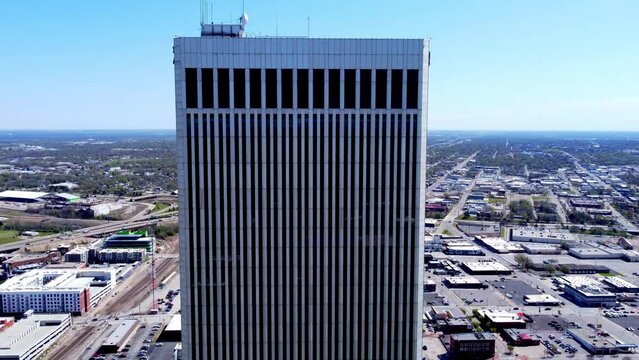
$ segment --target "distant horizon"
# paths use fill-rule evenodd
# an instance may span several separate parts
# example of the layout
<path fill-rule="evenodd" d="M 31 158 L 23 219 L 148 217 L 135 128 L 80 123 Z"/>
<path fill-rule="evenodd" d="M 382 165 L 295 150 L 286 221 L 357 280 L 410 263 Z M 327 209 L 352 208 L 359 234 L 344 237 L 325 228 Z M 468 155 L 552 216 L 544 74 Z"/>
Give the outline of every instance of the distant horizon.
<path fill-rule="evenodd" d="M 469 132 L 474 133 L 478 132 L 493 133 L 639 133 L 639 130 L 591 130 L 587 129 L 573 130 L 568 129 L 558 130 L 532 129 L 487 129 L 447 129 L 439 128 L 433 129 L 429 128 L 428 132 Z M 19 132 L 110 132 L 136 132 L 159 131 L 169 131 L 174 132 L 176 128 L 133 128 L 129 129 L 125 128 L 99 128 L 94 129 L 86 128 L 78 128 L 74 129 L 70 128 L 52 129 L 37 129 L 0 129 L 0 133 Z"/>

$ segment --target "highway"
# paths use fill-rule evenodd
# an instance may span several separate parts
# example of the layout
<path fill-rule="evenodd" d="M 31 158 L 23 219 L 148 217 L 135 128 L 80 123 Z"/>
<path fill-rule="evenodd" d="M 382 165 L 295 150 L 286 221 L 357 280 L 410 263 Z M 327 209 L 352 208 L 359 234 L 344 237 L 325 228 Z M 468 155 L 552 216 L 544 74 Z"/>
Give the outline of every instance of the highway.
<path fill-rule="evenodd" d="M 0 252 L 4 252 L 21 249 L 27 246 L 33 246 L 45 244 L 50 242 L 63 240 L 76 236 L 88 237 L 95 236 L 101 236 L 122 230 L 139 228 L 152 225 L 162 221 L 174 220 L 177 219 L 177 211 L 170 211 L 170 212 L 143 214 L 143 212 L 136 215 L 129 219 L 121 221 L 113 221 L 109 223 L 58 234 L 44 236 L 32 239 L 21 240 L 3 245 L 0 245 Z"/>

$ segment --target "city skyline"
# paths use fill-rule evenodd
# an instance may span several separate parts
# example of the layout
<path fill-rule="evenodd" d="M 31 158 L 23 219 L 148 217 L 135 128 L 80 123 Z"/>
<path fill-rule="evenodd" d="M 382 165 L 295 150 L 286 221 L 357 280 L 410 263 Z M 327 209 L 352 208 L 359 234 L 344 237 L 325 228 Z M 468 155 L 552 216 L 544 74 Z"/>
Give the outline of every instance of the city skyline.
<path fill-rule="evenodd" d="M 312 2 L 303 4 L 281 1 L 269 5 L 246 1 L 245 8 L 251 18 L 248 27 L 249 35 L 307 35 L 309 14 L 311 37 L 430 37 L 433 53 L 430 96 L 430 129 L 437 130 L 582 130 L 638 131 L 639 127 L 635 115 L 639 109 L 639 80 L 633 64 L 639 63 L 639 50 L 630 45 L 639 33 L 634 21 L 639 5 L 630 1 L 597 2 L 593 1 L 520 3 L 464 1 L 453 5 L 422 2 L 401 2 L 391 8 L 384 4 L 354 2 L 346 4 Z M 195 1 L 177 4 L 167 1 L 111 2 L 96 10 L 91 4 L 74 1 L 49 6 L 43 1 L 2 3 L 0 13 L 13 14 L 0 24 L 0 31 L 7 35 L 7 47 L 11 49 L 0 61 L 4 86 L 0 88 L 0 129 L 173 129 L 173 89 L 169 86 L 172 75 L 170 38 L 177 34 L 185 36 L 198 34 L 199 3 Z M 241 14 L 243 6 L 238 2 L 231 5 L 216 3 L 214 21 L 226 21 Z"/>

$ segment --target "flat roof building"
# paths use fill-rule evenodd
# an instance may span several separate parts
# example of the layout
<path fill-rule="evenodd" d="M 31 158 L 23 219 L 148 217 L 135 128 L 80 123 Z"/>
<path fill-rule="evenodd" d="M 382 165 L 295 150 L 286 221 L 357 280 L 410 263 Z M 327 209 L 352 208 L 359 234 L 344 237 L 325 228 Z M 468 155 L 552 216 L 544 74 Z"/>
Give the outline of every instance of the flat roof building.
<path fill-rule="evenodd" d="M 124 348 L 126 344 L 137 329 L 139 325 L 139 321 L 134 319 L 129 319 L 121 322 L 105 340 L 102 344 L 98 351 L 99 353 L 107 354 L 116 353 L 120 351 Z"/>
<path fill-rule="evenodd" d="M 469 274 L 476 275 L 495 275 L 508 274 L 512 273 L 512 270 L 500 263 L 496 261 L 480 261 L 476 262 L 466 262 L 462 263 L 461 268 Z"/>
<path fill-rule="evenodd" d="M 11 314 L 23 313 L 28 310 L 32 310 L 37 313 L 62 313 L 83 314 L 92 307 L 110 291 L 115 287 L 115 269 L 36 269 L 23 274 L 12 277 L 0 286 L 0 312 Z"/>
<path fill-rule="evenodd" d="M 473 326 L 467 318 L 463 317 L 457 318 L 448 318 L 441 320 L 437 321 L 437 325 L 439 329 L 446 334 L 462 333 L 469 332 L 473 332 Z"/>
<path fill-rule="evenodd" d="M 572 300 L 577 305 L 585 307 L 614 307 L 617 303 L 617 296 L 603 288 L 600 283 L 593 279 L 581 276 L 565 276 L 561 278 L 564 283 L 564 295 Z"/>
<path fill-rule="evenodd" d="M 154 250 L 155 238 L 150 236 L 147 231 L 121 231 L 106 238 L 103 243 L 103 247 L 106 249 L 115 248 L 140 248 L 145 249 L 149 254 Z"/>
<path fill-rule="evenodd" d="M 446 277 L 444 281 L 447 287 L 452 288 L 481 288 L 487 286 L 479 280 L 471 276 L 452 276 L 450 277 Z"/>
<path fill-rule="evenodd" d="M 480 333 L 474 332 L 472 333 L 462 333 L 450 335 L 447 345 L 449 355 L 454 359 L 483 359 L 492 357 L 495 353 L 495 337 L 492 333 L 486 332 Z"/>
<path fill-rule="evenodd" d="M 518 313 L 501 310 L 479 310 L 479 314 L 483 317 L 491 322 L 495 327 L 499 329 L 506 328 L 525 328 L 527 324 L 526 320 Z"/>
<path fill-rule="evenodd" d="M 551 243 L 557 244 L 568 243 L 573 243 L 578 241 L 578 238 L 573 234 L 552 229 L 548 229 L 544 228 L 540 229 L 536 228 L 512 228 L 510 234 L 511 241 L 528 242 Z"/>
<path fill-rule="evenodd" d="M 535 306 L 555 306 L 560 305 L 560 301 L 554 297 L 550 295 L 544 294 L 532 294 L 530 295 L 524 295 L 523 300 L 526 305 Z"/>
<path fill-rule="evenodd" d="M 484 251 L 479 247 L 473 244 L 466 242 L 455 242 L 444 246 L 443 252 L 448 255 L 458 255 L 477 256 L 481 256 L 485 255 Z"/>
<path fill-rule="evenodd" d="M 615 276 L 616 277 L 605 277 L 602 281 L 610 291 L 617 293 L 624 293 L 622 292 L 631 293 L 639 293 L 639 288 L 638 286 L 627 281 L 619 277 Z"/>
<path fill-rule="evenodd" d="M 35 254 L 20 254 L 12 257 L 2 262 L 3 267 L 10 273 L 16 270 L 27 269 L 41 266 L 45 265 L 49 263 L 54 259 L 58 258 L 59 254 L 57 251 L 53 252 Z"/>
<path fill-rule="evenodd" d="M 64 254 L 65 263 L 66 262 L 83 263 L 87 263 L 88 259 L 89 247 L 79 246 L 70 250 Z"/>
<path fill-rule="evenodd" d="M 561 254 L 561 248 L 557 245 L 553 244 L 541 243 L 521 243 L 521 248 L 527 253 L 533 255 L 552 255 Z"/>
<path fill-rule="evenodd" d="M 181 339 L 181 314 L 174 314 L 167 325 L 161 332 L 159 338 L 158 336 L 158 341 L 171 342 L 179 342 Z"/>
<path fill-rule="evenodd" d="M 36 360 L 57 341 L 71 326 L 71 318 L 69 314 L 40 314 L 38 315 L 33 315 L 16 322 L 6 330 L 0 334 L 0 359 L 7 360 Z"/>
<path fill-rule="evenodd" d="M 503 329 L 502 333 L 504 336 L 504 338 L 509 345 L 518 346 L 535 346 L 540 344 L 540 340 L 534 336 L 529 332 L 524 330 L 508 329 Z"/>
<path fill-rule="evenodd" d="M 574 207 L 578 207 L 592 209 L 600 209 L 604 207 L 604 206 L 603 202 L 595 200 L 585 199 L 578 199 L 572 198 L 574 199 L 570 199 L 570 204 Z"/>
<path fill-rule="evenodd" d="M 607 247 L 595 244 L 588 243 L 578 247 L 571 247 L 568 251 L 569 254 L 579 259 L 621 259 L 623 256 L 623 251 L 617 250 Z"/>
<path fill-rule="evenodd" d="M 606 273 L 610 273 L 610 268 L 603 265 L 587 264 L 560 264 L 559 268 L 567 274 L 589 274 Z"/>
<path fill-rule="evenodd" d="M 574 339 L 578 343 L 591 354 L 596 355 L 612 355 L 622 353 L 634 352 L 637 348 L 637 344 L 629 344 L 622 341 L 619 341 L 610 335 L 604 336 L 588 328 L 570 328 L 566 330 Z"/>
<path fill-rule="evenodd" d="M 480 236 L 474 238 L 478 243 L 482 244 L 492 251 L 496 253 L 520 253 L 525 251 L 520 244 L 510 242 L 501 238 L 489 237 L 478 237 Z"/>
<path fill-rule="evenodd" d="M 111 249 L 103 249 L 98 251 L 97 256 L 97 261 L 100 263 L 133 263 L 138 261 L 142 261 L 146 258 L 147 254 L 145 249 L 137 248 L 139 249 L 119 248 L 113 248 Z"/>

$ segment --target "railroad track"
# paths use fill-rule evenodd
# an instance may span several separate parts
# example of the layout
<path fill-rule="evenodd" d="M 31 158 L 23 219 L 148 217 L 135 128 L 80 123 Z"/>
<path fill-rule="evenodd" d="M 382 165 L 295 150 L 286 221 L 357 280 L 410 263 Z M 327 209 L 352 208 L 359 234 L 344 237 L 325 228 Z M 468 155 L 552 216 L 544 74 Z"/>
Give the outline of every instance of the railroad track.
<path fill-rule="evenodd" d="M 116 314 L 133 308 L 147 296 L 147 290 L 149 290 L 149 280 L 150 274 L 138 274 L 144 276 L 139 276 L 135 280 L 133 286 L 128 288 L 119 290 L 119 296 L 110 299 L 110 303 L 106 305 L 106 307 L 100 311 L 100 314 Z M 156 286 L 159 285 L 160 279 L 161 279 L 177 268 L 177 258 L 161 258 L 156 261 Z M 150 266 L 143 271 L 150 271 Z"/>
<path fill-rule="evenodd" d="M 97 327 L 91 326 L 83 330 L 78 336 L 73 336 L 73 335 L 82 330 L 77 330 L 72 332 L 67 335 L 67 337 L 74 337 L 68 339 L 66 338 L 63 340 L 69 341 L 69 346 L 61 347 L 57 347 L 55 351 L 51 355 L 45 358 L 52 360 L 68 360 L 72 355 L 78 348 L 82 348 L 86 345 L 85 343 L 94 333 Z"/>

